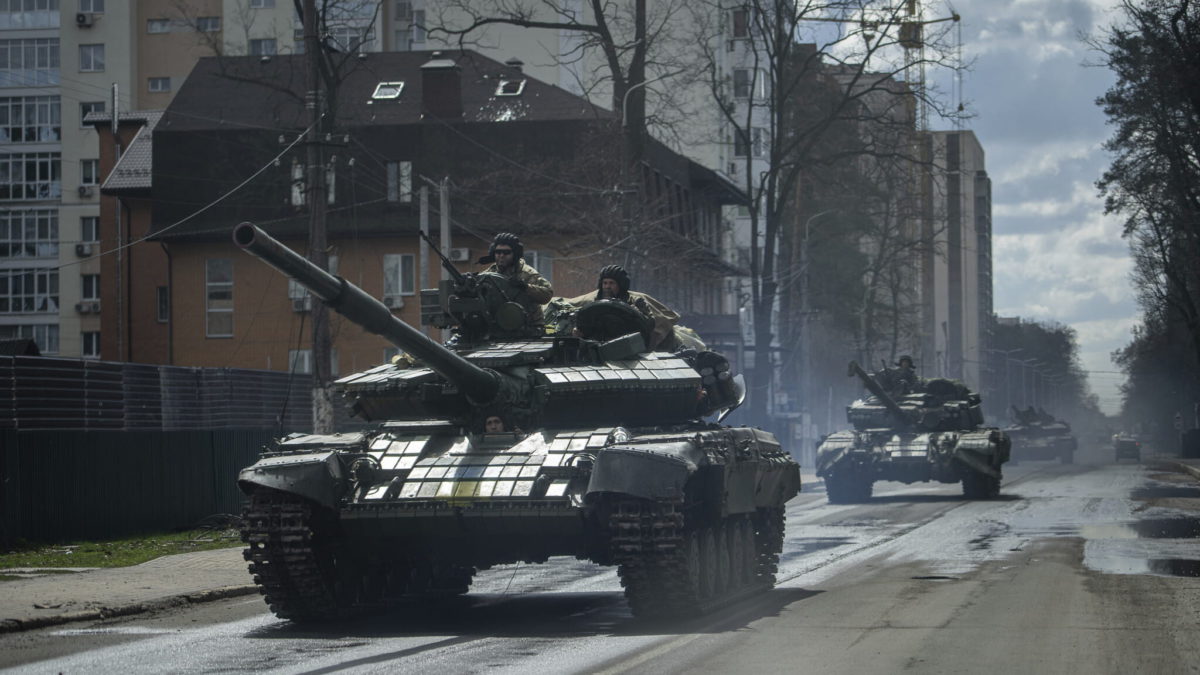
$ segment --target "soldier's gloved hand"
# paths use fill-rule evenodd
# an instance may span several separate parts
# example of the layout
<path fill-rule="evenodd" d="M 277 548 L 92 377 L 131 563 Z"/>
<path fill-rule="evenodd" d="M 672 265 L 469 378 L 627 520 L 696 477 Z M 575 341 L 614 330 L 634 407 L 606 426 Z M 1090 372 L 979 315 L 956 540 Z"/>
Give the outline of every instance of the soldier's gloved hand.
<path fill-rule="evenodd" d="M 648 305 L 644 298 L 638 297 L 634 302 L 634 304 L 639 310 L 648 315 L 650 312 Z"/>

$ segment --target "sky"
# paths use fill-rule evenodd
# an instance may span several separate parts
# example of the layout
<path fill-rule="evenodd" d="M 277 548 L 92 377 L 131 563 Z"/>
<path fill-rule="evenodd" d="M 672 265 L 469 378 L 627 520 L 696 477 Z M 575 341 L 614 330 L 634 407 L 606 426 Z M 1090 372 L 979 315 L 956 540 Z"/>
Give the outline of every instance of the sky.
<path fill-rule="evenodd" d="M 1115 82 L 1111 70 L 1095 65 L 1101 58 L 1080 37 L 1094 34 L 1118 20 L 1117 0 L 954 0 L 952 9 L 960 14 L 963 60 L 974 65 L 962 78 L 962 99 L 975 116 L 962 127 L 975 133 L 984 148 L 987 172 L 992 182 L 993 213 L 994 308 L 998 315 L 1064 324 L 1076 330 L 1081 364 L 1104 413 L 1117 413 L 1120 405 L 1118 386 L 1123 380 L 1109 355 L 1129 342 L 1139 317 L 1130 282 L 1131 259 L 1118 216 L 1104 216 L 1102 199 L 1094 186 L 1112 159 L 1102 146 L 1112 132 L 1095 100 Z M 950 14 L 949 5 L 927 0 L 925 19 Z M 931 119 L 933 129 L 952 128 Z"/>

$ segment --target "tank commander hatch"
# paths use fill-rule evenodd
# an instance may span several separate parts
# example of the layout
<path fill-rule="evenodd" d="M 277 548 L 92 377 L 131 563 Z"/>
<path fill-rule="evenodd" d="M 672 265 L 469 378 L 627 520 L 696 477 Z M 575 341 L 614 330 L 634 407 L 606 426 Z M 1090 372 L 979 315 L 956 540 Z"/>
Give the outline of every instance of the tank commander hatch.
<path fill-rule="evenodd" d="M 487 256 L 481 257 L 477 262 L 481 264 L 492 264 L 482 272 L 497 274 L 508 278 L 511 285 L 530 300 L 528 312 L 529 318 L 536 324 L 544 323 L 542 306 L 553 297 L 552 285 L 534 268 L 525 262 L 523 244 L 516 234 L 502 232 L 495 235 Z"/>

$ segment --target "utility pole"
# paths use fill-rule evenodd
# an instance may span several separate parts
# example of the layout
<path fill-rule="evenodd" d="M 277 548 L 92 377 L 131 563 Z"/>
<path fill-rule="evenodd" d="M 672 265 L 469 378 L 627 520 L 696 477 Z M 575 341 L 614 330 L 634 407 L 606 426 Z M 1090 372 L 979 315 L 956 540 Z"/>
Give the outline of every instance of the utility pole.
<path fill-rule="evenodd" d="M 325 117 L 326 101 L 322 92 L 320 74 L 321 45 L 318 34 L 318 16 L 314 0 L 303 0 L 304 41 L 307 66 L 308 87 L 306 103 L 311 114 L 311 128 L 307 144 L 306 159 L 307 167 L 305 192 L 309 208 L 308 259 L 323 270 L 328 268 L 326 221 L 326 182 L 323 145 L 326 132 Z M 329 387 L 331 376 L 331 339 L 328 310 L 322 302 L 312 302 L 311 314 L 312 334 L 312 384 L 313 432 L 319 434 L 333 433 L 333 413 L 332 392 Z"/>

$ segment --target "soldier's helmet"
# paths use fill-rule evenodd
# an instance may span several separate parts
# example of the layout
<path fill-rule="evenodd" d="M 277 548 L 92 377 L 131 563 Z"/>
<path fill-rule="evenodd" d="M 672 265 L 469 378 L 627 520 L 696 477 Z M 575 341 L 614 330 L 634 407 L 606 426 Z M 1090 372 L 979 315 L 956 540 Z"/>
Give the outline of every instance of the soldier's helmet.
<path fill-rule="evenodd" d="M 513 251 L 513 262 L 520 260 L 523 256 L 523 244 L 518 235 L 506 232 L 502 232 L 495 235 L 493 241 L 489 246 L 488 255 L 477 259 L 479 264 L 495 263 L 495 251 L 498 246 L 503 245 L 509 246 Z"/>
<path fill-rule="evenodd" d="M 601 269 L 597 283 L 599 291 L 605 278 L 612 279 L 617 282 L 621 296 L 628 293 L 631 284 L 629 275 L 625 269 L 618 265 L 608 265 Z"/>
<path fill-rule="evenodd" d="M 896 362 L 896 365 L 900 367 L 905 367 L 905 363 L 907 362 L 907 367 L 912 368 L 916 365 L 911 355 L 905 354 L 899 357 Z"/>

